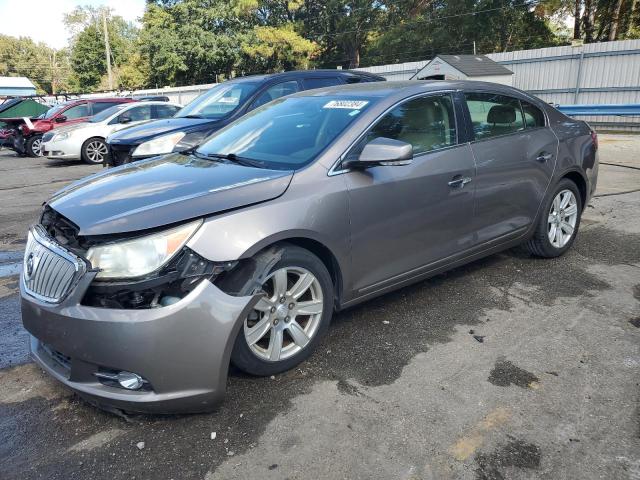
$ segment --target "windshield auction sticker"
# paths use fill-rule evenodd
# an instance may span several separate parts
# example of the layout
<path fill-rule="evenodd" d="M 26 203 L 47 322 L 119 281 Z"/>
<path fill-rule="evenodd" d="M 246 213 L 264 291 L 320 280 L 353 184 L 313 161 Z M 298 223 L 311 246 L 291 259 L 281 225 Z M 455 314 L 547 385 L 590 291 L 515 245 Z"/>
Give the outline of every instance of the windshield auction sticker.
<path fill-rule="evenodd" d="M 323 108 L 334 109 L 344 109 L 357 110 L 361 109 L 369 103 L 368 101 L 348 100 L 332 100 L 323 106 Z"/>

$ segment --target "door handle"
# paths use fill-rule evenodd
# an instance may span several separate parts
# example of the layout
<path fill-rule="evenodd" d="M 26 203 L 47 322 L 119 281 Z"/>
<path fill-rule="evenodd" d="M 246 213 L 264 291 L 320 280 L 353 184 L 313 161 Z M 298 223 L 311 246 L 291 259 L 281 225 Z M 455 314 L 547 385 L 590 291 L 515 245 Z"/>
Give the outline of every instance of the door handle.
<path fill-rule="evenodd" d="M 536 159 L 539 162 L 543 163 L 551 159 L 553 155 L 551 153 L 541 152 Z"/>
<path fill-rule="evenodd" d="M 469 177 L 463 177 L 459 175 L 457 175 L 450 181 L 448 183 L 449 186 L 455 188 L 462 188 L 468 183 L 472 181 L 473 180 Z"/>

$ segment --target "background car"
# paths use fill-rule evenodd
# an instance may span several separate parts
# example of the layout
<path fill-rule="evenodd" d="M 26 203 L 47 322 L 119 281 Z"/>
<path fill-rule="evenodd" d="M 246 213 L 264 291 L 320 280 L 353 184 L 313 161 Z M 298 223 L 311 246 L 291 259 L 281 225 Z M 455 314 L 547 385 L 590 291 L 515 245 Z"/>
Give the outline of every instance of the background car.
<path fill-rule="evenodd" d="M 542 101 L 514 88 L 481 82 L 413 81 L 331 87 L 276 99 L 214 134 L 196 149 L 146 160 L 137 167 L 108 170 L 69 185 L 46 203 L 40 222 L 29 234 L 21 283 L 23 323 L 31 335 L 32 352 L 42 369 L 94 402 L 123 410 L 169 412 L 210 410 L 225 391 L 229 362 L 252 375 L 271 375 L 288 370 L 310 356 L 329 326 L 333 312 L 521 243 L 535 256 L 551 258 L 565 254 L 577 236 L 583 209 L 595 191 L 598 171 L 597 138 L 586 122 L 570 119 Z"/>
<path fill-rule="evenodd" d="M 44 134 L 42 138 L 42 147 L 43 155 L 53 159 L 82 159 L 85 163 L 96 164 L 102 164 L 108 152 L 105 140 L 107 136 L 117 131 L 152 120 L 170 118 L 181 109 L 181 105 L 164 101 L 144 101 L 146 102 L 125 103 L 113 106 L 93 116 L 86 122 L 61 127 Z"/>
<path fill-rule="evenodd" d="M 58 127 L 82 122 L 102 111 L 115 105 L 135 101 L 130 98 L 98 98 L 94 99 L 80 99 L 62 103 L 51 108 L 41 117 L 25 121 L 21 118 L 13 119 L 14 128 L 13 143 L 12 148 L 19 153 L 33 157 L 42 156 L 41 146 L 43 134 Z"/>
<path fill-rule="evenodd" d="M 185 107 L 172 119 L 146 124 L 111 136 L 107 139 L 112 165 L 119 165 L 161 154 L 185 150 L 196 146 L 212 133 L 252 110 L 277 98 L 300 91 L 328 86 L 366 82 L 385 81 L 382 77 L 365 72 L 344 70 L 311 70 L 286 72 L 268 75 L 257 75 L 234 79 L 217 85 L 195 99 Z"/>

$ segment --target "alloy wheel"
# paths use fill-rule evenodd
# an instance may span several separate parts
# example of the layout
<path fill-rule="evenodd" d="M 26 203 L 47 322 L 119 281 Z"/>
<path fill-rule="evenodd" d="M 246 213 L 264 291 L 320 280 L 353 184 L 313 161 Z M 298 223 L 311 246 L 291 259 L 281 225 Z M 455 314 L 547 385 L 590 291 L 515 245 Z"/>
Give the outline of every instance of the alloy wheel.
<path fill-rule="evenodd" d="M 42 156 L 42 141 L 39 137 L 33 141 L 31 145 L 31 149 L 34 155 L 37 156 Z"/>
<path fill-rule="evenodd" d="M 104 159 L 108 152 L 107 146 L 101 141 L 97 140 L 90 142 L 86 147 L 86 155 L 89 160 L 93 163 L 102 163 Z"/>
<path fill-rule="evenodd" d="M 574 194 L 571 190 L 565 189 L 557 194 L 552 203 L 548 217 L 548 237 L 551 244 L 556 248 L 561 248 L 565 246 L 573 236 L 578 216 L 577 200 Z"/>
<path fill-rule="evenodd" d="M 323 292 L 319 281 L 312 273 L 302 267 L 287 267 L 276 270 L 268 276 L 263 285 L 264 294 L 245 321 L 244 328 L 244 335 L 250 350 L 261 359 L 273 362 L 284 360 L 295 355 L 307 346 L 317 332 L 321 322 L 323 311 Z"/>

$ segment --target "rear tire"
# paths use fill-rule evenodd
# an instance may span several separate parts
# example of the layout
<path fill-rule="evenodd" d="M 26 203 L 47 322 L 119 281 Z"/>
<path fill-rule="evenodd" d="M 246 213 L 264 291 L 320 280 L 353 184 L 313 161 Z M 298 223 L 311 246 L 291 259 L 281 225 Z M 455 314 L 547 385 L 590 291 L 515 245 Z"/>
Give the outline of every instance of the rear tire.
<path fill-rule="evenodd" d="M 578 232 L 583 207 L 579 190 L 573 181 L 565 178 L 560 181 L 546 200 L 537 223 L 536 229 L 531 239 L 527 241 L 524 245 L 530 253 L 538 257 L 551 258 L 562 255 L 571 248 Z"/>
<path fill-rule="evenodd" d="M 29 138 L 25 143 L 25 152 L 28 156 L 33 158 L 42 156 L 42 135 L 34 135 Z"/>
<path fill-rule="evenodd" d="M 328 329 L 333 312 L 333 284 L 330 274 L 321 260 L 309 251 L 293 245 L 283 247 L 281 259 L 271 268 L 262 285 L 265 295 L 244 321 L 236 339 L 231 356 L 232 363 L 240 369 L 252 375 L 267 376 L 283 372 L 296 366 L 310 356 Z"/>
<path fill-rule="evenodd" d="M 105 142 L 102 138 L 94 137 L 85 141 L 81 149 L 81 158 L 86 163 L 94 165 L 103 164 L 108 155 L 108 149 Z"/>

